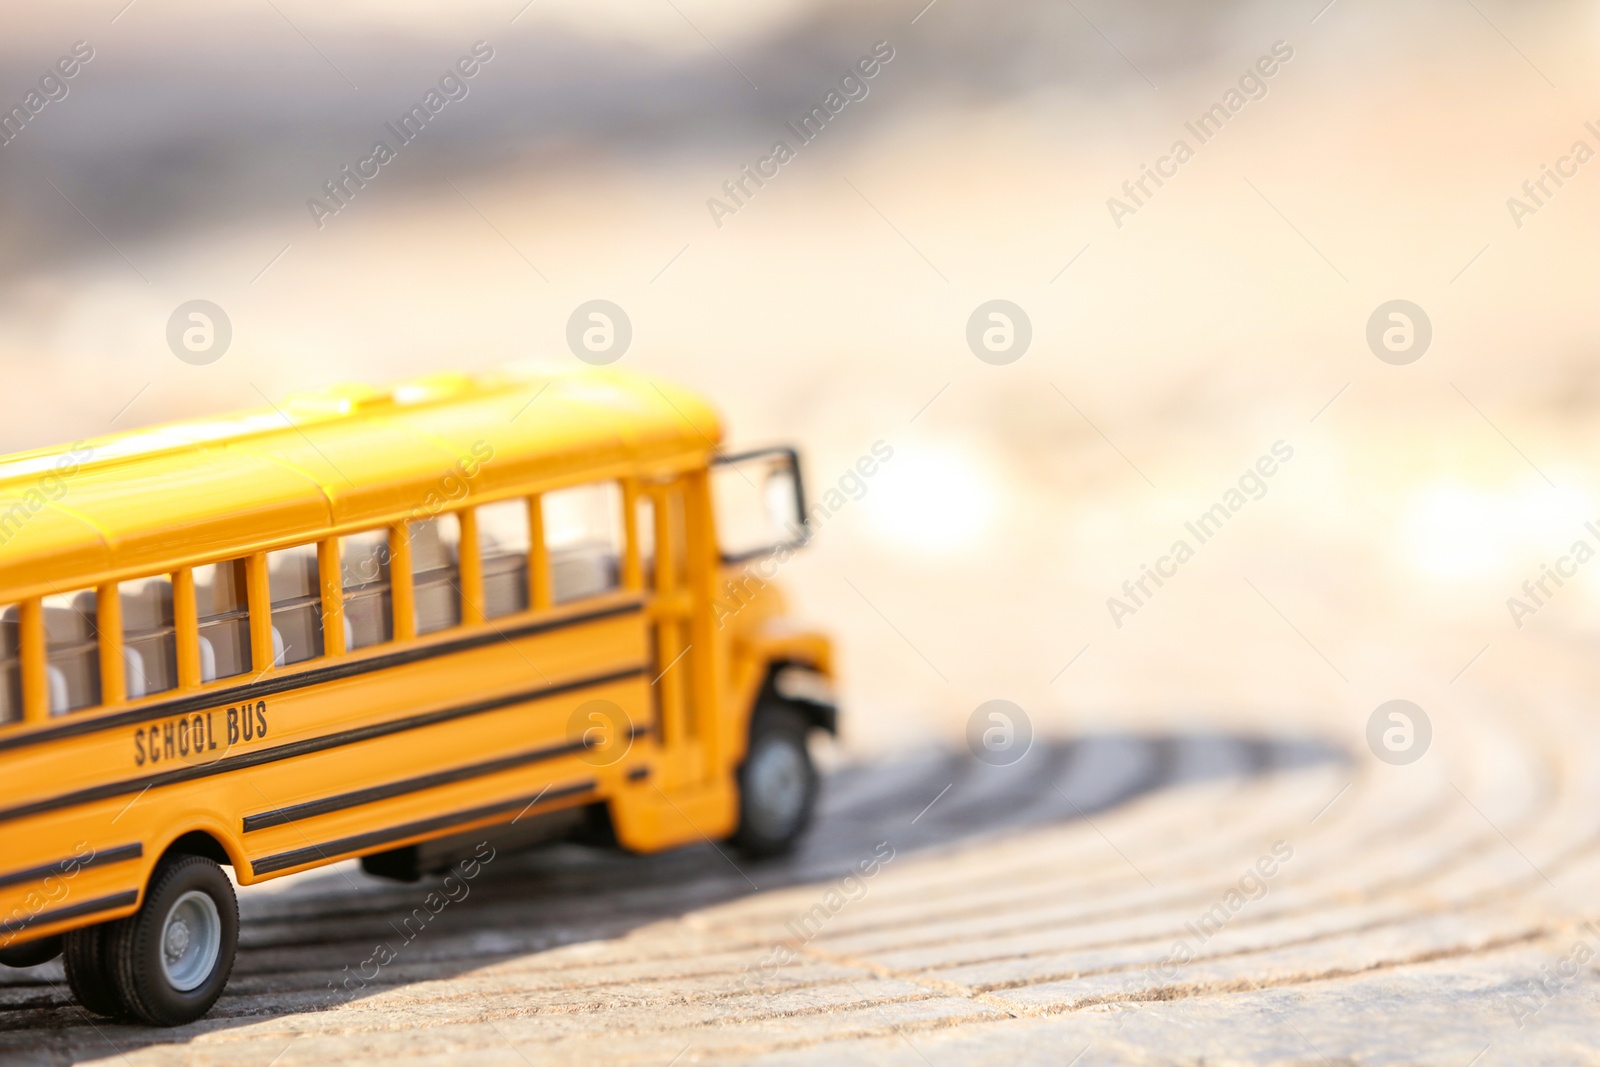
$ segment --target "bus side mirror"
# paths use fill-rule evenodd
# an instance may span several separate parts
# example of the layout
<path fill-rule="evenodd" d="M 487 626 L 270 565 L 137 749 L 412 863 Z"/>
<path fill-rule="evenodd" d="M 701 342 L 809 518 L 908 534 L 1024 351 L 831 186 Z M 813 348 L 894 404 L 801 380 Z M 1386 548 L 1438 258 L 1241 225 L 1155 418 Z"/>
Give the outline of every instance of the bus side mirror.
<path fill-rule="evenodd" d="M 725 563 L 739 563 L 787 549 L 802 547 L 810 538 L 798 454 L 793 448 L 780 447 L 715 458 L 712 465 L 712 489 L 721 559 Z"/>

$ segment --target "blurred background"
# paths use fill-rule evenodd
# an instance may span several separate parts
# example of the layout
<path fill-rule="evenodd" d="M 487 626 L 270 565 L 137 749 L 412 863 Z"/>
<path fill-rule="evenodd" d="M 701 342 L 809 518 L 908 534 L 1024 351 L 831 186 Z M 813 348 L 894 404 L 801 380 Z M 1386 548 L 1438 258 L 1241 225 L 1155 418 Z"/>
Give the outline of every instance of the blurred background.
<path fill-rule="evenodd" d="M 1580 141 L 1600 150 L 1596 6 L 1487 0 L 1182 3 L 1171 0 L 894 0 L 577 0 L 208 4 L 186 0 L 71 0 L 11 12 L 0 47 L 0 105 L 11 110 L 81 41 L 93 54 L 0 148 L 0 448 L 21 449 L 187 416 L 252 407 L 339 380 L 383 381 L 533 358 L 576 367 L 565 333 L 575 307 L 600 298 L 624 308 L 634 334 L 619 366 L 697 386 L 726 413 L 730 444 L 799 443 L 814 491 L 833 485 L 880 440 L 894 453 L 783 575 L 796 606 L 839 636 L 848 705 L 844 749 L 859 756 L 920 743 L 958 744 L 972 709 L 991 698 L 1016 701 L 1044 734 L 1094 728 L 1239 728 L 1318 734 L 1355 749 L 1376 704 L 1403 696 L 1431 710 L 1438 744 L 1449 746 L 1452 711 L 1497 676 L 1501 712 L 1514 718 L 1520 685 L 1553 681 L 1539 648 L 1579 652 L 1600 623 L 1594 576 L 1582 571 L 1519 629 L 1505 603 L 1600 518 L 1594 468 L 1600 383 L 1592 353 L 1600 163 L 1524 193 Z M 1157 560 L 1278 441 L 1293 459 L 1120 626 L 1106 602 Z M 307 202 L 358 161 L 474 47 L 491 58 L 337 213 L 317 219 Z M 233 338 L 222 358 L 199 367 L 176 358 L 165 337 L 175 307 L 199 298 L 225 310 Z M 1420 360 L 1392 366 L 1367 345 L 1368 318 L 1396 298 L 1423 308 L 1433 336 Z M 1024 310 L 1032 341 L 1011 363 L 982 361 L 967 341 L 974 309 L 1000 298 Z M 873 50 L 893 55 L 810 144 L 789 130 Z M 796 156 L 729 214 L 707 204 L 782 139 Z M 1270 55 L 1280 61 L 1204 144 L 1188 128 Z M 1194 151 L 1162 185 L 1124 191 L 1182 138 Z"/>

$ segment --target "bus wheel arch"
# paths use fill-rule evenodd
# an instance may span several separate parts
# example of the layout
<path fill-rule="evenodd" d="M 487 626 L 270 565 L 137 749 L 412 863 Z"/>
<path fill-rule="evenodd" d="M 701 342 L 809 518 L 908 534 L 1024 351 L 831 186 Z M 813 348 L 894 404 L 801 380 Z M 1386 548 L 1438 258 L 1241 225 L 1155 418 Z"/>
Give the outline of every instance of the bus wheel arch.
<path fill-rule="evenodd" d="M 212 861 L 220 866 L 233 866 L 236 871 L 242 869 L 218 835 L 208 830 L 198 828 L 187 831 L 174 839 L 161 851 L 157 864 L 185 855 L 198 856 Z"/>
<path fill-rule="evenodd" d="M 806 720 L 810 727 L 837 737 L 838 712 L 830 677 L 822 665 L 798 658 L 786 657 L 773 660 L 768 664 L 766 674 L 751 713 L 750 727 L 754 729 L 756 717 L 766 708 L 781 706 L 792 708 Z"/>

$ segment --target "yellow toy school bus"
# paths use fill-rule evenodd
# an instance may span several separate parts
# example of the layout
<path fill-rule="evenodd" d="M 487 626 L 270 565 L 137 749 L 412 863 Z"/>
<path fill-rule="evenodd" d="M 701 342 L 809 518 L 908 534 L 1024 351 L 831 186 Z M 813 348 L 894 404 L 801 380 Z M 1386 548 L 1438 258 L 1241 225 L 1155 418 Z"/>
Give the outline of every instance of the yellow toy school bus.
<path fill-rule="evenodd" d="M 835 726 L 828 641 L 787 621 L 775 589 L 743 587 L 739 612 L 719 611 L 719 592 L 740 562 L 803 544 L 806 512 L 796 454 L 785 448 L 727 458 L 715 413 L 688 391 L 611 372 L 545 376 L 508 371 L 486 376 L 444 376 L 390 389 L 340 388 L 231 418 L 183 423 L 0 459 L 0 963 L 30 966 L 62 954 L 72 992 L 91 1011 L 169 1026 L 199 1018 L 218 998 L 232 968 L 239 918 L 226 864 L 241 885 L 357 856 L 372 873 L 411 878 L 449 863 L 461 838 L 512 830 L 521 842 L 585 827 L 639 853 L 721 838 L 756 856 L 786 850 L 806 827 L 818 786 L 805 739 Z"/>

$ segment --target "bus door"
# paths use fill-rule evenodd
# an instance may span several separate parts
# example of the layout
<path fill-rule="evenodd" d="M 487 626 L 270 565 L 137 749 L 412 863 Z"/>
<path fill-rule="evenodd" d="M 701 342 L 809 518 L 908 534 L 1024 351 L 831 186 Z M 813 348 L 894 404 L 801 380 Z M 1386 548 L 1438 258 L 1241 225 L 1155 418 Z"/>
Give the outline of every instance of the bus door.
<path fill-rule="evenodd" d="M 643 483 L 637 486 L 634 517 L 640 549 L 640 576 L 653 638 L 652 701 L 656 718 L 653 727 L 663 759 L 658 778 L 663 789 L 684 788 L 701 782 L 707 772 L 694 696 L 704 670 L 704 658 L 709 648 L 696 650 L 693 629 L 695 600 L 691 536 L 696 532 L 691 513 L 689 476 Z"/>

